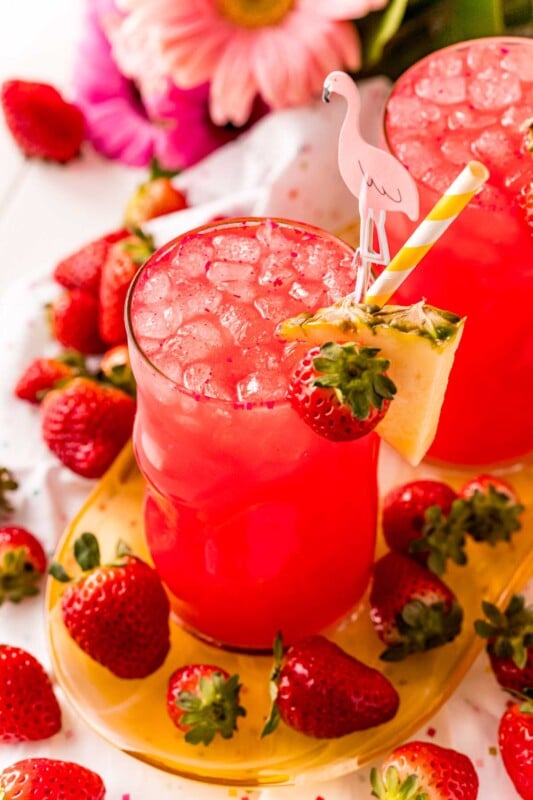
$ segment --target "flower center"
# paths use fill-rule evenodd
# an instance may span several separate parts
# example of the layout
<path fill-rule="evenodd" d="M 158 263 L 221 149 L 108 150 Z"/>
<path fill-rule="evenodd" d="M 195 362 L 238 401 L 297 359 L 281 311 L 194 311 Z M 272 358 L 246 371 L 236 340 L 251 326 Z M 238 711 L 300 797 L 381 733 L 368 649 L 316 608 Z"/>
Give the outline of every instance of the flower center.
<path fill-rule="evenodd" d="M 295 0 L 215 0 L 219 12 L 231 22 L 241 27 L 252 28 L 276 25 L 289 13 L 294 5 Z"/>

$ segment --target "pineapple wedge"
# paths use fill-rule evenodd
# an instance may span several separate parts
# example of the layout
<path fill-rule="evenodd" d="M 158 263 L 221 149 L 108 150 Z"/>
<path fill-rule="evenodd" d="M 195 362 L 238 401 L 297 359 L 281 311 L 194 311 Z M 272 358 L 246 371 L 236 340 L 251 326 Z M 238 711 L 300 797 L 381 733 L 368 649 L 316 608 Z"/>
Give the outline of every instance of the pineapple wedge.
<path fill-rule="evenodd" d="M 319 309 L 315 314 L 305 313 L 284 321 L 278 326 L 277 334 L 286 341 L 307 341 L 313 345 L 333 341 L 340 343 L 350 341 L 379 348 L 382 356 L 390 361 L 389 375 L 396 385 L 397 393 L 387 413 L 376 429 L 379 435 L 411 464 L 416 465 L 423 459 L 434 438 L 451 368 L 463 331 L 465 319 L 450 312 L 439 310 L 421 301 L 410 306 L 386 306 L 382 308 L 357 303 L 348 296 L 329 307 Z"/>

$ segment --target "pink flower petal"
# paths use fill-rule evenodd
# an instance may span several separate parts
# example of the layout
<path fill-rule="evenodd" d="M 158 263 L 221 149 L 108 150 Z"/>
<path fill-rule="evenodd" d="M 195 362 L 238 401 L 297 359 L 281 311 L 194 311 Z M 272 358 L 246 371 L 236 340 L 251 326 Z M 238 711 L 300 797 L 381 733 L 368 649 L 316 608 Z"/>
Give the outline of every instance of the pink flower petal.
<path fill-rule="evenodd" d="M 387 4 L 387 0 L 299 0 L 298 7 L 303 11 L 334 20 L 342 20 L 355 19 L 363 17 L 369 12 L 381 9 Z"/>
<path fill-rule="evenodd" d="M 244 124 L 248 118 L 257 92 L 257 87 L 249 70 L 250 58 L 250 45 L 253 41 L 253 37 L 246 32 L 240 32 L 226 48 L 219 62 L 211 83 L 210 106 L 211 117 L 216 124 L 222 125 L 230 122 L 238 126 Z"/>

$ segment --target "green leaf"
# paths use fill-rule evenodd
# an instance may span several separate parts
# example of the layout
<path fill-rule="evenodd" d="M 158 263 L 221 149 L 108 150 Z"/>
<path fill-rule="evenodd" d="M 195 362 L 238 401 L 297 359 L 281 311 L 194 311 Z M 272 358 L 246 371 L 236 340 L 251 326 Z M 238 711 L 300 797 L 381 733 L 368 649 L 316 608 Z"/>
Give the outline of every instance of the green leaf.
<path fill-rule="evenodd" d="M 88 571 L 100 565 L 100 553 L 98 541 L 93 533 L 85 532 L 74 542 L 74 551 L 75 559 L 83 571 Z"/>
<path fill-rule="evenodd" d="M 48 572 L 52 577 L 61 582 L 70 582 L 72 579 L 65 570 L 63 566 L 59 562 L 54 562 L 49 566 Z"/>
<path fill-rule="evenodd" d="M 385 46 L 393 37 L 399 29 L 404 17 L 409 0 L 391 0 L 377 22 L 372 32 L 365 37 L 365 65 L 372 66 L 378 63 L 382 56 Z"/>

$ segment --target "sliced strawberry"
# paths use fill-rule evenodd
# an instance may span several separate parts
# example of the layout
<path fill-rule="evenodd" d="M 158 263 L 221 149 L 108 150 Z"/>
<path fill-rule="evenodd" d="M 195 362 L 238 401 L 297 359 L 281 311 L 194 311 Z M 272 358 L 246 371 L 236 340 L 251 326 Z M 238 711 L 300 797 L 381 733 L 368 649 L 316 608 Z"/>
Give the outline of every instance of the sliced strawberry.
<path fill-rule="evenodd" d="M 372 769 L 371 774 L 372 796 L 381 800 L 477 800 L 479 784 L 479 780 L 473 764 L 467 756 L 454 750 L 431 743 L 412 741 L 397 748 L 383 763 L 380 770 Z"/>
<path fill-rule="evenodd" d="M 47 559 L 41 543 L 37 540 L 33 534 L 24 528 L 13 526 L 0 527 L 0 606 L 5 598 L 13 602 L 18 602 L 27 596 L 31 596 L 38 593 L 37 583 L 46 570 Z"/>
<path fill-rule="evenodd" d="M 287 394 L 289 400 L 302 419 L 318 434 L 335 441 L 345 441 L 359 438 L 373 430 L 385 414 L 396 391 L 395 386 L 385 373 L 390 363 L 385 359 L 377 357 L 379 350 L 367 347 L 361 347 L 355 343 L 338 344 L 330 342 L 311 349 L 295 368 Z"/>
<path fill-rule="evenodd" d="M 78 351 L 84 354 L 94 354 L 101 353 L 107 348 L 100 336 L 98 329 L 98 316 L 99 310 L 98 301 L 93 295 L 78 289 L 73 289 L 62 294 L 51 304 L 50 315 L 52 335 L 65 347 Z"/>
<path fill-rule="evenodd" d="M 24 649 L 0 643 L 0 742 L 10 743 L 45 739 L 57 733 L 61 727 L 61 711 L 53 691 L 51 682 L 38 660 Z"/>
<path fill-rule="evenodd" d="M 125 238 L 130 235 L 128 229 L 119 229 L 90 242 L 60 261 L 56 266 L 53 274 L 54 280 L 68 289 L 79 289 L 98 297 L 102 267 L 112 244 Z"/>
<path fill-rule="evenodd" d="M 60 564 L 53 564 L 49 571 L 56 579 L 69 584 L 61 599 L 61 612 L 63 621 L 71 637 L 86 654 L 120 678 L 134 679 L 148 676 L 162 665 L 170 648 L 169 616 L 170 608 L 169 601 L 157 572 L 145 562 L 131 554 L 128 548 L 120 543 L 113 563 L 101 565 L 99 543 L 92 533 L 84 533 L 74 544 L 74 555 L 84 574 L 73 582 Z"/>
<path fill-rule="evenodd" d="M 99 775 L 77 763 L 45 758 L 29 758 L 17 762 L 5 768 L 0 774 L 0 796 L 5 800 L 105 800 L 105 786 Z"/>
<path fill-rule="evenodd" d="M 185 739 L 188 743 L 209 745 L 217 733 L 224 739 L 232 738 L 237 728 L 237 717 L 246 715 L 246 711 L 239 703 L 240 684 L 238 675 L 232 675 L 217 666 L 202 664 L 191 664 L 178 669 L 170 676 L 167 694 L 167 710 L 173 722 L 180 730 L 185 731 Z"/>
<path fill-rule="evenodd" d="M 42 404 L 41 428 L 44 440 L 52 452 L 70 469 L 80 475 L 90 478 L 101 477 L 116 457 L 131 435 L 135 412 L 135 400 L 124 392 L 116 388 L 97 383 L 89 378 L 80 377 L 72 380 L 66 385 L 47 394 Z"/>
<path fill-rule="evenodd" d="M 2 83 L 0 99 L 7 126 L 20 149 L 27 157 L 35 157 L 60 162 L 68 162 L 79 154 L 84 135 L 84 119 L 80 110 L 74 105 L 65 101 L 57 90 L 48 84 L 18 80 L 10 80 Z"/>
<path fill-rule="evenodd" d="M 413 653 L 426 651 L 450 642 L 460 633 L 463 616 L 462 610 L 454 594 L 435 574 L 411 559 L 394 552 L 390 552 L 378 560 L 374 566 L 372 587 L 370 596 L 371 620 L 380 639 L 389 647 L 379 656 L 385 661 L 399 661 Z"/>

